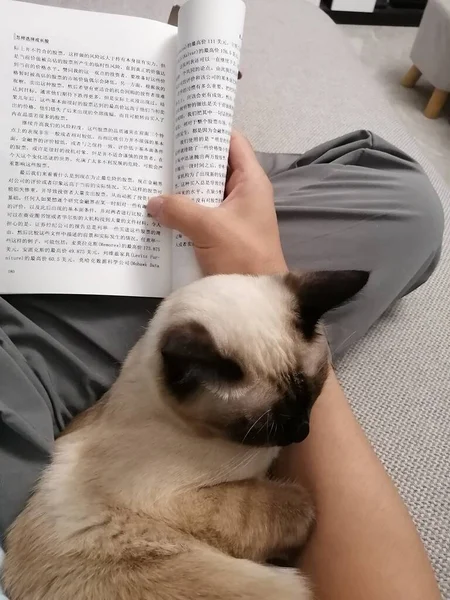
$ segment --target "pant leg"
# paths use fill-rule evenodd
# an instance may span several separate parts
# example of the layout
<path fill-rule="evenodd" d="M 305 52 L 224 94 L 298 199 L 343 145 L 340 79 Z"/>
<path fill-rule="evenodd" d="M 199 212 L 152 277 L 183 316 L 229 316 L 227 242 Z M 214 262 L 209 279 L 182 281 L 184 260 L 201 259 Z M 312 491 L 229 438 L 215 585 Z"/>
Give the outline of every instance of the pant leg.
<path fill-rule="evenodd" d="M 293 269 L 361 269 L 370 271 L 371 275 L 368 285 L 353 301 L 329 313 L 325 318 L 330 345 L 334 356 L 340 355 L 365 334 L 395 300 L 410 292 L 426 281 L 436 267 L 439 259 L 444 223 L 443 211 L 439 198 L 420 166 L 408 156 L 377 136 L 367 131 L 358 131 L 324 144 L 301 156 L 260 154 L 259 159 L 273 183 L 282 244 L 289 267 Z"/>
<path fill-rule="evenodd" d="M 302 156 L 260 155 L 260 159 L 270 176 L 274 185 L 282 242 L 290 268 L 309 269 L 363 268 L 373 271 L 370 283 L 356 301 L 326 317 L 333 352 L 341 352 L 365 333 L 393 301 L 426 279 L 437 261 L 442 233 L 442 214 L 439 202 L 425 175 L 413 161 L 379 138 L 367 132 L 358 132 L 320 146 Z M 33 484 L 48 460 L 54 438 L 75 414 L 91 405 L 111 385 L 126 354 L 139 337 L 158 302 L 152 299 L 73 296 L 7 296 L 0 300 L 0 536 L 22 508 Z"/>
<path fill-rule="evenodd" d="M 76 414 L 92 405 L 112 384 L 128 351 L 139 338 L 159 301 L 154 299 L 109 297 L 67 296 L 41 296 L 23 295 L 0 298 L 0 545 L 5 530 L 21 510 L 37 478 L 49 459 L 54 439 Z"/>

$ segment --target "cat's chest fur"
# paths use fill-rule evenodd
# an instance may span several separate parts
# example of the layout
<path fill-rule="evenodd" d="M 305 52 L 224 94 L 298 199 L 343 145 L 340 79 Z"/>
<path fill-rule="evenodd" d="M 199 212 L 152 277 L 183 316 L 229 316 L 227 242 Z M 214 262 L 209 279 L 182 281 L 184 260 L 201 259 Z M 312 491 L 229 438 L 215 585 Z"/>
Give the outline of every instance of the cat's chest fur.
<path fill-rule="evenodd" d="M 184 494 L 201 487 L 223 484 L 227 482 L 264 477 L 279 452 L 279 448 L 252 448 L 222 440 L 195 438 L 179 430 L 174 432 L 170 423 L 156 420 L 144 425 L 134 424 L 131 429 L 121 423 L 105 432 L 100 422 L 90 424 L 63 437 L 57 442 L 54 461 L 45 474 L 42 484 L 43 495 L 48 503 L 49 512 L 63 524 L 63 529 L 71 535 L 77 530 L 83 530 L 86 521 L 91 522 L 95 513 L 103 513 L 106 507 L 115 506 L 157 518 L 173 500 L 178 501 Z"/>

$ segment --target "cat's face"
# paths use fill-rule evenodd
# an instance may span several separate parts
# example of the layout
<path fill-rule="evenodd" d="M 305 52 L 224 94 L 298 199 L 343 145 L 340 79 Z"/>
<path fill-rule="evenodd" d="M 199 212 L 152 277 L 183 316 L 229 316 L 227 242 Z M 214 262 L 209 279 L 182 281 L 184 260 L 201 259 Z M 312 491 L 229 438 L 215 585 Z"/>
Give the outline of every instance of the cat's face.
<path fill-rule="evenodd" d="M 296 275 L 254 277 L 234 275 L 216 276 L 203 279 L 174 293 L 161 305 L 157 319 L 159 323 L 158 344 L 160 379 L 163 393 L 170 407 L 200 430 L 253 446 L 283 446 L 304 440 L 309 431 L 309 417 L 312 406 L 320 393 L 329 369 L 329 350 L 319 319 L 328 310 L 346 301 L 359 291 L 367 282 L 368 274 L 360 271 L 320 272 Z"/>

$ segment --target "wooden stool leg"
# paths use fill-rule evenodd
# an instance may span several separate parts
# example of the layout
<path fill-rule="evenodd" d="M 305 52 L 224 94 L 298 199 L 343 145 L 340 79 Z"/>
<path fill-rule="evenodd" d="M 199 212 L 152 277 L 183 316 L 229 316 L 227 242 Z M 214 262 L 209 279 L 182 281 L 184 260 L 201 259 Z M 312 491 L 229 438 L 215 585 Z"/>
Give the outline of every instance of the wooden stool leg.
<path fill-rule="evenodd" d="M 408 88 L 412 88 L 415 86 L 422 74 L 418 68 L 413 64 L 411 67 L 401 80 L 402 85 Z"/>
<path fill-rule="evenodd" d="M 433 93 L 424 112 L 425 116 L 432 119 L 438 118 L 443 107 L 449 95 L 449 92 L 442 90 L 436 88 Z"/>

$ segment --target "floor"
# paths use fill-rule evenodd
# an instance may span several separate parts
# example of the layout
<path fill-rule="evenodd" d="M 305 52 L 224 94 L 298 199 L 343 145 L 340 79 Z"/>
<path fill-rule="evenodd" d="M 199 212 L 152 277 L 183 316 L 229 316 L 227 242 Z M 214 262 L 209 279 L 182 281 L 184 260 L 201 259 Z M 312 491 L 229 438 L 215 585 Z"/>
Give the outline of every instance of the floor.
<path fill-rule="evenodd" d="M 392 105 L 402 119 L 409 131 L 416 139 L 425 153 L 450 186 L 450 99 L 440 119 L 434 120 L 427 119 L 422 112 L 432 91 L 432 86 L 422 78 L 414 89 L 403 88 L 398 82 L 411 65 L 409 55 L 416 33 L 416 28 L 398 27 L 341 25 L 355 50 L 363 62 L 383 87 Z"/>

